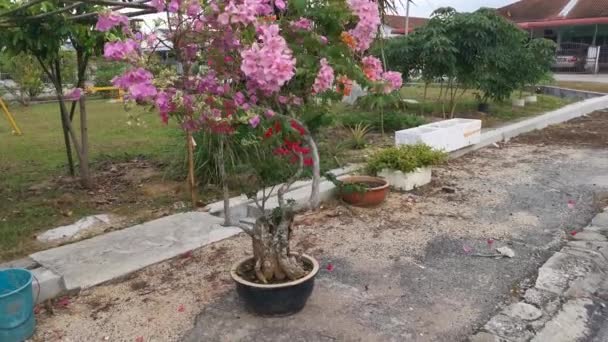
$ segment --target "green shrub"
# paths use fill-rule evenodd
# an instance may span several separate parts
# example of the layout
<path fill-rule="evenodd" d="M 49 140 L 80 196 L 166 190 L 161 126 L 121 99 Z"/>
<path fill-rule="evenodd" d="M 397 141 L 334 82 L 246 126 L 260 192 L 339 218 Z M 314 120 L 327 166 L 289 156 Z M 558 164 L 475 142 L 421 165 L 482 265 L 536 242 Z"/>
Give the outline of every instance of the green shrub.
<path fill-rule="evenodd" d="M 374 175 L 383 169 L 391 169 L 401 171 L 405 173 L 410 172 L 420 167 L 435 165 L 444 162 L 447 158 L 447 154 L 433 149 L 427 145 L 421 144 L 415 145 L 405 145 L 397 147 L 392 147 L 381 150 L 374 154 L 367 163 L 366 169 L 368 173 Z"/>
<path fill-rule="evenodd" d="M 95 85 L 99 87 L 106 86 L 112 86 L 111 80 L 116 76 L 121 75 L 126 69 L 126 65 L 120 62 L 106 61 L 97 61 L 97 69 L 94 76 Z"/>
<path fill-rule="evenodd" d="M 416 127 L 425 124 L 426 120 L 421 116 L 409 114 L 401 112 L 386 112 L 384 115 L 384 128 L 388 131 L 394 131 Z M 372 112 L 366 112 L 356 111 L 354 112 L 345 112 L 338 117 L 338 120 L 345 126 L 350 127 L 354 127 L 360 124 L 369 126 L 372 131 L 380 131 L 380 118 L 379 114 Z"/>
<path fill-rule="evenodd" d="M 357 149 L 361 149 L 365 148 L 367 139 L 366 139 L 370 126 L 360 123 L 350 128 L 351 137 L 347 142 L 350 148 Z"/>

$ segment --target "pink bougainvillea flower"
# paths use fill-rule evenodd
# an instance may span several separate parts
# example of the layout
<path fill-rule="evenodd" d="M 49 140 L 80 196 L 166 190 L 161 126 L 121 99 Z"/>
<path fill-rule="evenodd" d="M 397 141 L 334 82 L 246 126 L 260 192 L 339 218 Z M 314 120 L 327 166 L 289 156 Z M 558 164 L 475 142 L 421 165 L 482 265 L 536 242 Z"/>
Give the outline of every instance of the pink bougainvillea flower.
<path fill-rule="evenodd" d="M 290 25 L 293 29 L 308 31 L 312 30 L 312 23 L 311 19 L 303 18 L 302 17 L 297 20 L 291 22 Z"/>
<path fill-rule="evenodd" d="M 130 97 L 134 98 L 136 100 L 150 100 L 157 95 L 158 91 L 152 83 L 153 76 L 152 73 L 145 69 L 141 68 L 136 68 L 129 70 L 122 75 L 112 79 L 112 84 L 115 86 L 128 91 Z"/>
<path fill-rule="evenodd" d="M 55 304 L 58 308 L 59 307 L 65 308 L 71 304 L 69 297 L 65 296 L 67 297 L 63 297 L 56 301 Z"/>
<path fill-rule="evenodd" d="M 575 208 L 576 204 L 574 200 L 568 200 L 567 205 L 569 209 L 571 209 Z"/>
<path fill-rule="evenodd" d="M 276 92 L 295 75 L 295 67 L 296 61 L 284 38 L 279 33 L 279 27 L 276 23 L 269 25 L 260 25 L 257 29 L 259 42 L 254 43 L 250 48 L 241 52 L 242 61 L 241 70 L 248 79 L 247 86 L 253 94 L 257 88 L 268 95 Z"/>
<path fill-rule="evenodd" d="M 80 99 L 81 98 L 83 94 L 83 90 L 80 88 L 74 88 L 74 89 L 69 92 L 69 93 L 65 95 L 65 98 L 72 101 L 76 101 Z"/>
<path fill-rule="evenodd" d="M 264 114 L 267 118 L 271 118 L 275 116 L 276 114 L 273 110 L 269 109 L 267 109 Z"/>
<path fill-rule="evenodd" d="M 185 311 L 185 307 L 184 304 L 180 304 L 178 307 L 177 311 L 179 312 L 183 312 Z"/>
<path fill-rule="evenodd" d="M 259 116 L 257 115 L 253 117 L 248 121 L 250 125 L 254 128 L 256 128 L 259 124 L 261 120 Z"/>
<path fill-rule="evenodd" d="M 330 89 L 332 86 L 335 78 L 333 69 L 328 63 L 327 58 L 323 58 L 319 61 L 321 66 L 315 79 L 313 86 L 312 86 L 314 94 L 318 94 Z"/>
<path fill-rule="evenodd" d="M 571 237 L 572 236 L 576 236 L 577 235 L 577 231 L 574 231 L 574 230 L 570 232 Z"/>
<path fill-rule="evenodd" d="M 380 24 L 380 17 L 377 2 L 370 0 L 348 0 L 348 4 L 350 8 L 359 19 L 355 27 L 348 32 L 355 40 L 354 49 L 355 51 L 362 52 L 368 49 L 373 41 L 377 33 L 377 30 Z"/>
<path fill-rule="evenodd" d="M 165 10 L 165 0 L 151 0 L 149 4 L 153 7 L 159 12 L 161 12 Z"/>
<path fill-rule="evenodd" d="M 201 6 L 199 0 L 192 0 L 189 4 L 187 8 L 186 13 L 189 16 L 194 17 L 198 16 L 202 9 L 201 10 Z"/>
<path fill-rule="evenodd" d="M 384 93 L 390 93 L 401 88 L 403 80 L 402 79 L 402 74 L 399 72 L 391 71 L 387 71 L 382 74 L 382 78 L 385 82 L 384 89 L 383 87 Z"/>
<path fill-rule="evenodd" d="M 135 40 L 131 39 L 127 39 L 124 41 L 106 42 L 104 46 L 104 57 L 109 60 L 119 61 L 138 56 L 139 50 L 139 44 Z"/>
<path fill-rule="evenodd" d="M 130 96 L 137 100 L 148 100 L 154 97 L 157 93 L 156 87 L 149 83 L 139 83 L 131 85 L 128 89 Z"/>
<path fill-rule="evenodd" d="M 286 4 L 284 0 L 275 0 L 275 2 L 274 3 L 277 8 L 282 11 L 283 10 L 285 10 L 286 6 Z"/>
<path fill-rule="evenodd" d="M 328 41 L 327 37 L 321 35 L 320 37 L 319 35 L 319 39 L 322 44 L 325 45 L 329 42 Z"/>
<path fill-rule="evenodd" d="M 326 267 L 326 270 L 330 272 L 331 272 L 335 269 L 334 268 L 333 264 L 329 263 L 328 263 Z"/>
<path fill-rule="evenodd" d="M 367 56 L 362 59 L 362 64 L 363 70 L 367 78 L 372 81 L 378 81 L 381 79 L 383 71 L 382 62 L 378 58 L 371 56 Z"/>
<path fill-rule="evenodd" d="M 463 250 L 466 255 L 467 253 L 467 255 L 472 253 L 473 252 L 473 248 L 467 245 L 463 245 Z"/>
<path fill-rule="evenodd" d="M 98 15 L 98 20 L 96 24 L 95 29 L 99 31 L 104 32 L 108 31 L 113 28 L 121 25 L 124 27 L 128 27 L 129 23 L 128 17 L 119 13 L 115 12 L 103 12 Z"/>
<path fill-rule="evenodd" d="M 180 0 L 171 0 L 168 5 L 167 10 L 172 13 L 176 13 L 179 11 L 180 5 L 181 5 Z"/>

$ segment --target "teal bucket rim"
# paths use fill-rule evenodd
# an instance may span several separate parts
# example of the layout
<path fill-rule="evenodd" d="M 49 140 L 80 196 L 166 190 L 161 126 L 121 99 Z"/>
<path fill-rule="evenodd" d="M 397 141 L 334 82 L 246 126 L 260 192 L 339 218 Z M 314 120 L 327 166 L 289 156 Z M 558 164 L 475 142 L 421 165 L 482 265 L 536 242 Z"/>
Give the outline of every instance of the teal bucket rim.
<path fill-rule="evenodd" d="M 18 288 L 12 291 L 5 294 L 0 294 L 0 299 L 13 295 L 23 290 L 27 287 L 31 285 L 33 281 L 33 276 L 32 272 L 26 269 L 22 268 L 2 268 L 0 271 L 1 272 L 13 270 L 26 272 L 29 276 L 28 280 L 25 284 Z"/>

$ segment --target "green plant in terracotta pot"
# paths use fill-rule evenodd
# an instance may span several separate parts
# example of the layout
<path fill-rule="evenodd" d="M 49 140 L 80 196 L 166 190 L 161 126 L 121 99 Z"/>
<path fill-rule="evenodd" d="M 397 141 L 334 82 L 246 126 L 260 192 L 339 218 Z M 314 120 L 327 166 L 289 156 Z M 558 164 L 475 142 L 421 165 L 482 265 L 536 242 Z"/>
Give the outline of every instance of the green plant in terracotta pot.
<path fill-rule="evenodd" d="M 431 182 L 431 166 L 439 164 L 443 162 L 447 159 L 447 154 L 441 151 L 434 150 L 430 146 L 423 144 L 417 144 L 413 145 L 403 145 L 396 147 L 391 147 L 380 150 L 373 154 L 368 161 L 366 167 L 367 174 L 376 175 L 385 179 L 391 187 L 404 191 L 408 191 Z"/>

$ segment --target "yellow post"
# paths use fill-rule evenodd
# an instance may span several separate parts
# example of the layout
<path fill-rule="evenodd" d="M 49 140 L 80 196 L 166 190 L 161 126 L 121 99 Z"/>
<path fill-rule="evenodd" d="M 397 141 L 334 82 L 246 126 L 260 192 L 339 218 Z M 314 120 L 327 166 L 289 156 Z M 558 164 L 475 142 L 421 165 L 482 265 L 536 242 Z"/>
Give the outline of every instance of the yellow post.
<path fill-rule="evenodd" d="M 13 134 L 19 135 L 23 134 L 19 127 L 18 126 L 13 116 L 8 109 L 1 97 L 0 98 L 0 107 L 3 111 L 13 129 Z"/>

